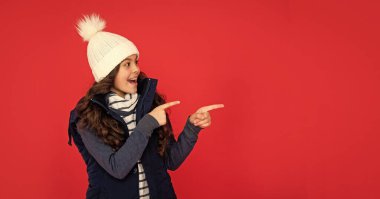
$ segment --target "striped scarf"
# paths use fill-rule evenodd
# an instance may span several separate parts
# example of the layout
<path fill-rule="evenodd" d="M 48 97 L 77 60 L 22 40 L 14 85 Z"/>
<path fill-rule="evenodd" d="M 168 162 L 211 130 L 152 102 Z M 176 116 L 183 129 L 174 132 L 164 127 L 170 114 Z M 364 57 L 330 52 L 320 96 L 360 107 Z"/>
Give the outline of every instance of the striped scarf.
<path fill-rule="evenodd" d="M 109 92 L 111 93 L 107 94 L 108 100 L 108 106 L 122 117 L 126 123 L 128 127 L 129 131 L 129 135 L 132 133 L 136 126 L 136 107 L 138 100 L 140 97 L 139 93 L 129 94 L 130 93 L 125 94 L 124 98 L 120 96 L 113 92 Z M 145 173 L 142 165 L 140 160 L 138 160 L 139 182 L 139 193 L 140 199 L 149 199 L 149 189 L 147 181 L 145 177 Z"/>

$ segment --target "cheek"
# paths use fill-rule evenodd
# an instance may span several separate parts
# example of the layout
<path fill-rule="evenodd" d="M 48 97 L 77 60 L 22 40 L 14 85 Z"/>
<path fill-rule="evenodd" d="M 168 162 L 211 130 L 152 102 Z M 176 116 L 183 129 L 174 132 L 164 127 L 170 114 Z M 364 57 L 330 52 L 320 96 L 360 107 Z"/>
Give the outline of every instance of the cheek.
<path fill-rule="evenodd" d="M 116 87 L 120 88 L 121 85 L 120 78 L 116 78 L 118 79 L 115 79 L 115 85 Z"/>
<path fill-rule="evenodd" d="M 130 76 L 131 72 L 130 70 L 126 70 L 124 76 L 126 80 L 129 76 Z"/>
<path fill-rule="evenodd" d="M 118 75 L 115 79 L 115 86 L 119 88 L 121 88 L 126 84 L 126 80 L 125 79 L 122 75 Z"/>
<path fill-rule="evenodd" d="M 131 71 L 128 69 L 124 69 L 124 68 L 120 70 L 118 76 L 118 77 L 120 80 L 124 80 L 128 79 L 129 75 L 130 77 Z"/>

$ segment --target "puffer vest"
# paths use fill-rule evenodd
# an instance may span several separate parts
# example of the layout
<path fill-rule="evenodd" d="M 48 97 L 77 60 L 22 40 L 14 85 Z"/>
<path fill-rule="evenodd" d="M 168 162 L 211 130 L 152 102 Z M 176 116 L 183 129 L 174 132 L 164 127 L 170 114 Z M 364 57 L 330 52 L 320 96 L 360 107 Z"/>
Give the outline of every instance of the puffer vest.
<path fill-rule="evenodd" d="M 137 162 L 125 178 L 121 179 L 115 178 L 106 172 L 89 153 L 83 143 L 81 137 L 78 133 L 76 127 L 76 123 L 79 119 L 75 107 L 70 113 L 69 125 L 68 129 L 69 145 L 72 145 L 73 140 L 87 166 L 88 182 L 89 182 L 86 194 L 86 199 L 93 199 L 97 198 L 108 199 L 139 199 L 138 174 Z M 159 154 L 157 150 L 158 144 L 158 133 L 153 131 L 146 148 L 142 155 L 141 159 L 149 186 L 150 196 L 151 199 L 173 199 L 177 198 L 166 166 L 163 159 Z M 146 78 L 138 81 L 138 92 L 141 96 L 136 106 L 136 124 L 146 114 L 151 111 L 158 80 L 151 78 Z M 129 135 L 127 126 L 123 119 L 109 108 L 106 99 L 106 94 L 98 94 L 91 99 L 91 102 L 100 107 L 109 115 L 120 123 L 125 133 L 127 140 Z"/>

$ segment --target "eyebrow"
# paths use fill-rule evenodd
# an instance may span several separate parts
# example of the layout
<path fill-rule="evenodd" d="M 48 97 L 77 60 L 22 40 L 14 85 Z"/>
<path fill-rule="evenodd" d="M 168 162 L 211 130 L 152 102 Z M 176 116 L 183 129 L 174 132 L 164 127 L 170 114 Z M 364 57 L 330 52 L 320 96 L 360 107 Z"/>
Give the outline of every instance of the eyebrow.
<path fill-rule="evenodd" d="M 132 61 L 132 59 L 131 58 L 127 58 L 122 61 L 125 61 L 127 60 Z M 135 60 L 138 61 L 138 60 L 139 59 Z"/>

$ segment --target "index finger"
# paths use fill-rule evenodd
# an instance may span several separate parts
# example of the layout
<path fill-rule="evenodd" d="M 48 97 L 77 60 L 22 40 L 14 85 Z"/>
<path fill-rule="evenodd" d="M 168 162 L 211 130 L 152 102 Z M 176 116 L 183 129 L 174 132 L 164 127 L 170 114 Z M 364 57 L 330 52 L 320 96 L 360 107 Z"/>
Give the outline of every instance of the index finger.
<path fill-rule="evenodd" d="M 208 111 L 220 108 L 223 108 L 224 106 L 224 104 L 213 104 L 215 105 L 211 105 L 203 107 L 199 109 L 199 112 L 208 112 Z"/>
<path fill-rule="evenodd" d="M 166 103 L 159 106 L 163 109 L 166 109 L 172 106 L 176 105 L 180 103 L 180 101 L 175 101 L 167 103 Z"/>

